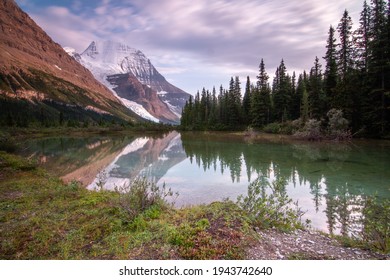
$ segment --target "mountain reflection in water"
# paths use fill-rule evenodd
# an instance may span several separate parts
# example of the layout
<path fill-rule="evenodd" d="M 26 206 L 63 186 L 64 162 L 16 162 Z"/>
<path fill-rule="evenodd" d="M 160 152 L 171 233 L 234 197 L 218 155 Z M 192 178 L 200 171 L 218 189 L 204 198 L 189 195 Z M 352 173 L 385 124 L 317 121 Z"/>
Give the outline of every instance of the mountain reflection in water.
<path fill-rule="evenodd" d="M 329 232 L 346 234 L 360 229 L 359 219 L 366 197 L 376 195 L 383 198 L 390 198 L 390 175 L 387 170 L 390 165 L 390 146 L 387 142 L 373 141 L 356 141 L 351 144 L 317 143 L 287 143 L 267 141 L 247 142 L 242 139 L 228 134 L 180 133 L 174 131 L 163 135 L 73 138 L 38 139 L 27 142 L 23 154 L 38 159 L 42 165 L 68 182 L 75 180 L 79 181 L 90 189 L 104 188 L 110 190 L 128 183 L 138 176 L 145 177 L 159 185 L 164 183 L 175 192 L 180 192 L 175 206 L 206 203 L 227 198 L 234 200 L 240 195 L 246 195 L 248 184 L 260 176 L 264 176 L 270 182 L 279 178 L 285 180 L 287 193 L 306 213 L 304 219 L 310 219 L 314 228 Z"/>

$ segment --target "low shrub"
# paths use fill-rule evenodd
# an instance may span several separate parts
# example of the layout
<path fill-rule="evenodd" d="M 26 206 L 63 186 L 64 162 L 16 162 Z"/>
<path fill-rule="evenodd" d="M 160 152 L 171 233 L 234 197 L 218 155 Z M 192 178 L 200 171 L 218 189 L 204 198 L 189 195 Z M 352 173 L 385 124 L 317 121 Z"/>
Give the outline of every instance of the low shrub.
<path fill-rule="evenodd" d="M 366 199 L 363 210 L 362 221 L 363 228 L 361 234 L 364 241 L 371 247 L 382 252 L 386 253 L 390 252 L 390 200 L 383 200 L 381 201 L 374 197 Z"/>
<path fill-rule="evenodd" d="M 324 139 L 340 141 L 338 140 L 348 140 L 352 138 L 352 134 L 348 126 L 349 122 L 344 118 L 342 110 L 334 109 L 330 109 L 327 114 L 327 120 L 322 120 L 310 119 L 306 121 L 303 128 L 294 133 L 294 137 L 301 139 L 307 140 L 316 141 Z"/>
<path fill-rule="evenodd" d="M 327 133 L 329 138 L 336 140 L 340 140 L 351 139 L 352 135 L 350 130 L 348 126 L 349 124 L 348 120 L 347 120 L 343 117 L 343 113 L 342 110 L 332 109 L 328 111 L 327 116 L 329 120 Z"/>
<path fill-rule="evenodd" d="M 166 188 L 165 184 L 161 187 L 157 186 L 156 184 L 149 181 L 145 178 L 137 178 L 131 183 L 120 187 L 116 187 L 115 190 L 118 194 L 118 204 L 127 214 L 129 219 L 133 220 L 140 214 L 153 207 L 155 207 L 153 211 L 151 209 L 150 213 L 152 216 L 157 213 L 153 213 L 151 212 L 156 211 L 156 207 L 164 208 L 169 206 L 168 198 L 174 198 L 178 196 L 178 193 L 174 193 L 170 188 Z"/>
<path fill-rule="evenodd" d="M 310 140 L 321 140 L 324 136 L 322 131 L 321 130 L 321 121 L 320 121 L 313 119 L 309 119 L 301 130 L 295 133 L 294 136 L 301 139 Z"/>
<path fill-rule="evenodd" d="M 281 124 L 277 123 L 271 123 L 269 124 L 265 126 L 264 125 L 263 131 L 269 133 L 275 134 L 279 134 L 281 131 Z"/>
<path fill-rule="evenodd" d="M 248 214 L 254 225 L 263 228 L 271 228 L 275 227 L 287 231 L 302 227 L 301 218 L 304 213 L 299 209 L 297 203 L 295 203 L 295 209 L 292 199 L 289 198 L 285 190 L 285 181 L 281 179 L 275 181 L 271 183 L 268 181 L 266 177 L 261 177 L 252 182 L 248 187 L 248 193 L 246 197 L 242 196 L 242 195 L 238 197 L 237 204 Z M 272 191 L 268 194 L 267 192 Z"/>

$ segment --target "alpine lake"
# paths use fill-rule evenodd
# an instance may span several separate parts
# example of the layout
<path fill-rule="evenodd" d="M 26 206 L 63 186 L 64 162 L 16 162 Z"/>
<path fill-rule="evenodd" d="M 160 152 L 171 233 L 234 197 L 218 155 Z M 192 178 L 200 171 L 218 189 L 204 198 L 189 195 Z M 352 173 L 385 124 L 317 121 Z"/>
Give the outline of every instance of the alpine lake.
<path fill-rule="evenodd" d="M 53 175 L 61 177 L 65 182 L 77 181 L 92 191 L 101 188 L 109 190 L 128 184 L 137 177 L 144 177 L 160 186 L 164 184 L 179 195 L 174 202 L 176 207 L 198 204 L 205 204 L 226 199 L 236 201 L 239 195 L 247 196 L 249 184 L 258 178 L 270 184 L 279 179 L 285 181 L 285 191 L 304 213 L 302 220 L 311 220 L 311 227 L 328 233 L 343 234 L 353 233 L 361 227 L 360 220 L 365 199 L 376 195 L 380 199 L 390 199 L 390 141 L 380 140 L 354 140 L 350 142 L 310 142 L 290 140 L 276 136 L 256 139 L 232 133 L 172 132 L 162 134 L 98 135 L 84 137 L 56 137 L 31 139 L 22 144 L 19 154 L 36 161 Z M 265 192 L 271 192 L 270 185 L 265 185 Z"/>

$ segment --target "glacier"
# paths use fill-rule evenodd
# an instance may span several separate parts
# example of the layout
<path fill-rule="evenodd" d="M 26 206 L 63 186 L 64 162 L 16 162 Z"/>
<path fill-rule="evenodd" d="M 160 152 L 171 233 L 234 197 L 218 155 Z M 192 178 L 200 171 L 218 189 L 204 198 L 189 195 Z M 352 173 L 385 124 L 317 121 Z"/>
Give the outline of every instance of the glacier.
<path fill-rule="evenodd" d="M 95 78 L 111 90 L 116 97 L 121 100 L 124 105 L 143 118 L 156 122 L 161 121 L 149 113 L 141 104 L 119 97 L 115 91 L 115 87 L 108 82 L 107 77 L 119 74 L 132 74 L 142 84 L 154 90 L 156 90 L 160 100 L 168 106 L 167 110 L 171 112 L 180 119 L 182 108 L 190 95 L 167 82 L 163 76 L 158 72 L 151 62 L 141 51 L 128 46 L 127 44 L 107 40 L 105 41 L 93 41 L 84 52 L 78 55 L 73 48 L 65 47 L 64 49 L 80 63 L 91 71 Z"/>

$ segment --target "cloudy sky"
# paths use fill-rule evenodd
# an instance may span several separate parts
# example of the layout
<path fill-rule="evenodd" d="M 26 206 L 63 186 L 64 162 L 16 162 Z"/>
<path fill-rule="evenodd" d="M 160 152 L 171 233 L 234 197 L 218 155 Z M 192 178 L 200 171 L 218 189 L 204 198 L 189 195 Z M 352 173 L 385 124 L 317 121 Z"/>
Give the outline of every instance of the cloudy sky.
<path fill-rule="evenodd" d="M 79 52 L 85 50 L 92 40 L 109 39 L 127 43 L 131 47 L 142 50 L 155 66 L 169 81 L 192 94 L 203 87 L 211 89 L 213 85 L 227 87 L 231 76 L 240 76 L 243 85 L 248 74 L 254 82 L 260 60 L 264 58 L 267 72 L 272 76 L 283 57 L 289 72 L 295 71 L 299 73 L 310 69 L 316 56 L 320 57 L 324 55 L 328 29 L 330 25 L 337 26 L 344 10 L 348 10 L 356 27 L 358 23 L 359 14 L 362 9 L 363 0 L 197 0 L 190 1 L 178 0 L 98 0 L 91 1 L 70 0 L 16 0 L 20 7 L 25 11 L 59 44 L 75 48 Z"/>

